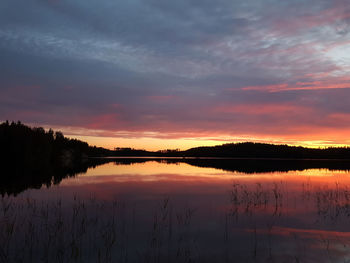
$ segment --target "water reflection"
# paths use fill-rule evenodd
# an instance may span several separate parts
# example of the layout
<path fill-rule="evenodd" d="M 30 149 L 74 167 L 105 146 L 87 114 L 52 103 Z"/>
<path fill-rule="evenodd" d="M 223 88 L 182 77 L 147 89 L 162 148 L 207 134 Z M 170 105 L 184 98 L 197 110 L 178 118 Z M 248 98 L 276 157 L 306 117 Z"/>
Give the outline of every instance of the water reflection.
<path fill-rule="evenodd" d="M 47 164 L 42 166 L 32 166 L 24 165 L 20 162 L 13 160 L 9 163 L 1 163 L 0 186 L 0 193 L 2 196 L 6 195 L 16 195 L 28 189 L 39 189 L 44 186 L 49 187 L 53 185 L 58 185 L 63 179 L 76 176 L 87 172 L 88 168 L 94 167 L 109 162 L 109 160 L 103 159 L 90 159 L 88 160 L 84 160 L 80 162 L 71 164 L 68 166 L 57 165 L 47 166 Z"/>
<path fill-rule="evenodd" d="M 220 158 L 112 158 L 109 160 L 114 160 L 116 164 L 131 164 L 148 162 L 152 160 L 157 162 L 174 163 L 180 164 L 184 163 L 199 167 L 220 169 L 225 171 L 247 173 L 245 174 L 256 173 L 277 172 L 275 171 L 285 172 L 295 170 L 300 171 L 308 169 L 320 169 L 325 168 L 331 170 L 339 170 L 350 171 L 350 163 L 345 160 L 316 160 L 298 159 L 300 160 L 292 159 L 250 159 Z"/>
<path fill-rule="evenodd" d="M 93 168 L 104 163 L 113 163 L 118 165 L 118 169 L 111 168 L 109 174 L 131 170 L 133 174 L 143 175 L 148 174 L 157 174 L 157 170 L 162 171 L 162 164 L 168 164 L 166 171 L 174 171 L 173 173 L 181 175 L 200 172 L 199 168 L 202 168 L 202 175 L 211 172 L 225 174 L 231 173 L 239 174 L 243 173 L 248 174 L 276 172 L 302 171 L 313 169 L 326 169 L 331 172 L 336 171 L 350 171 L 350 162 L 342 160 L 310 160 L 246 159 L 198 158 L 147 158 L 143 157 L 139 158 L 120 158 L 94 158 L 75 163 L 68 167 L 55 166 L 51 167 L 44 166 L 40 167 L 30 167 L 30 169 L 22 167 L 20 163 L 8 165 L 6 163 L 2 164 L 2 172 L 0 178 L 0 195 L 11 194 L 16 195 L 28 189 L 39 189 L 43 186 L 50 187 L 54 185 L 60 184 L 63 179 L 70 177 L 75 177 L 80 174 L 86 174 L 88 168 Z M 103 168 L 99 167 L 98 172 Z M 91 174 L 90 170 L 87 175 Z"/>
<path fill-rule="evenodd" d="M 199 165 L 180 160 L 116 160 L 87 170 L 85 174 L 65 179 L 50 188 L 30 189 L 14 197 L 5 195 L 0 202 L 0 257 L 3 262 L 220 262 L 346 262 L 350 259 L 350 183 L 350 173 L 345 170 L 318 169 L 314 164 L 307 165 L 314 169 L 271 172 L 245 173 L 238 170 L 216 169 L 209 161 L 209 168 Z"/>

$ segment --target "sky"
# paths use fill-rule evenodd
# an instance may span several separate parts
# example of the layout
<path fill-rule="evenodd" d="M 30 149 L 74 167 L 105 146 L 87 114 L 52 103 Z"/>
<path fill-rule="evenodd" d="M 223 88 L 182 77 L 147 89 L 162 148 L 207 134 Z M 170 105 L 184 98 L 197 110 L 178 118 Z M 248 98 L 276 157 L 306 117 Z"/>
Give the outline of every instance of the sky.
<path fill-rule="evenodd" d="M 0 4 L 0 120 L 19 120 L 26 124 L 60 130 L 67 136 L 84 140 L 91 144 L 109 148 L 128 147 L 156 150 L 171 148 L 185 149 L 194 146 L 246 141 L 278 143 L 316 147 L 350 145 L 350 2 L 346 0 L 183 0 L 172 1 L 168 0 L 2 0 Z"/>

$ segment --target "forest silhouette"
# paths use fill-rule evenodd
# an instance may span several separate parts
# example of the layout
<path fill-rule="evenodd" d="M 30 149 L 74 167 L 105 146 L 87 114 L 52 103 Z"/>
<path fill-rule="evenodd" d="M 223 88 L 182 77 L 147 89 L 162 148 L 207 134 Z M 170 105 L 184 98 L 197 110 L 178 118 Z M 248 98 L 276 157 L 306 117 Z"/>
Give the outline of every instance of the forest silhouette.
<path fill-rule="evenodd" d="M 70 176 L 74 176 L 79 173 L 85 172 L 90 167 L 98 165 L 106 162 L 106 160 L 88 158 L 88 156 L 103 156 L 109 151 L 102 148 L 91 147 L 85 142 L 73 139 L 66 138 L 61 132 L 50 130 L 46 131 L 40 127 L 31 128 L 19 122 L 6 122 L 0 124 L 0 141 L 1 175 L 0 194 L 16 194 L 28 188 L 39 188 L 43 185 L 49 186 L 60 183 L 63 178 Z"/>

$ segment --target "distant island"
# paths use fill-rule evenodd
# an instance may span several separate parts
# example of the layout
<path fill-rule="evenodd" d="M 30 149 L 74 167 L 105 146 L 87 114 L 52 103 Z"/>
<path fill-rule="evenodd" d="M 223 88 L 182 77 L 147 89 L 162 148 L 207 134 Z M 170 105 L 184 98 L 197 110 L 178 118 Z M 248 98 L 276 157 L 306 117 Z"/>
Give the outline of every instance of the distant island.
<path fill-rule="evenodd" d="M 204 158 L 208 157 L 215 158 L 240 158 L 263 159 L 343 159 L 341 160 L 350 159 L 350 147 L 332 147 L 321 149 L 310 148 L 285 145 L 280 145 L 249 142 L 244 142 L 242 143 L 231 143 L 215 146 L 205 146 L 192 148 L 183 151 L 179 150 L 170 150 L 152 151 L 140 150 L 129 148 L 117 148 L 113 151 L 110 152 L 111 156 L 127 156 L 169 157 L 199 157 Z"/>

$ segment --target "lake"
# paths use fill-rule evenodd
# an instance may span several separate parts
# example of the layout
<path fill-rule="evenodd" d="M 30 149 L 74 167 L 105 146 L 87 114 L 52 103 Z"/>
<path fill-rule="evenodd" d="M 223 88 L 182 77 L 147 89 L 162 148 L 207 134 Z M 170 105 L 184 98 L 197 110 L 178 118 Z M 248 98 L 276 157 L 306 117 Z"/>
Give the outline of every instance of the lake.
<path fill-rule="evenodd" d="M 66 178 L 48 188 L 44 185 L 38 189 L 27 189 L 17 194 L 4 194 L 0 199 L 0 262 L 350 262 L 350 175 L 347 163 L 322 161 L 186 159 L 116 158 Z"/>

